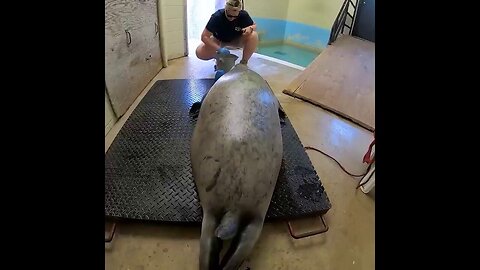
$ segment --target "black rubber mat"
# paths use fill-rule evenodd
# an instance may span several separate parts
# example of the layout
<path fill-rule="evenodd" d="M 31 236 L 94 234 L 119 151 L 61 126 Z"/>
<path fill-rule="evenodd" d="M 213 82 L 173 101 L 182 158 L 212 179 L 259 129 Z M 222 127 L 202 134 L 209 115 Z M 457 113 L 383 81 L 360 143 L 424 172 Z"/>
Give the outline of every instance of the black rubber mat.
<path fill-rule="evenodd" d="M 189 114 L 190 107 L 195 102 L 200 101 L 203 96 L 214 83 L 214 79 L 202 79 L 200 80 L 167 80 L 157 81 L 130 116 L 105 155 L 105 216 L 111 218 L 172 222 L 201 222 L 202 213 L 191 171 L 190 158 L 190 141 L 196 119 Z M 330 209 L 331 205 L 323 187 L 296 133 L 287 117 L 282 128 L 284 147 L 284 157 L 281 171 L 267 215 L 267 220 L 278 219 L 291 219 L 299 217 L 324 214 Z"/>

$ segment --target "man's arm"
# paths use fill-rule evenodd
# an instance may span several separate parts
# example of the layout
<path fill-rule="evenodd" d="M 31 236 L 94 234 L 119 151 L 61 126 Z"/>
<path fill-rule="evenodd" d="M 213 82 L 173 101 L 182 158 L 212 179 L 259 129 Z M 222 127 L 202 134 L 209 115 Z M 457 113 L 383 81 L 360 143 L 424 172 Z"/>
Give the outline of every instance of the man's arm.
<path fill-rule="evenodd" d="M 253 24 L 242 29 L 243 33 L 243 34 L 247 35 L 252 33 L 252 32 L 256 30 L 256 25 L 254 22 Z"/>
<path fill-rule="evenodd" d="M 219 50 L 220 48 L 220 46 L 211 38 L 212 34 L 213 33 L 209 31 L 205 28 L 202 33 L 201 38 L 202 42 L 204 42 L 207 46 L 215 48 L 215 50 Z"/>
<path fill-rule="evenodd" d="M 246 27 L 242 28 L 243 34 L 247 35 L 252 33 L 252 32 L 256 30 L 256 25 L 252 18 L 250 16 L 247 11 L 244 11 L 246 15 L 245 21 Z"/>

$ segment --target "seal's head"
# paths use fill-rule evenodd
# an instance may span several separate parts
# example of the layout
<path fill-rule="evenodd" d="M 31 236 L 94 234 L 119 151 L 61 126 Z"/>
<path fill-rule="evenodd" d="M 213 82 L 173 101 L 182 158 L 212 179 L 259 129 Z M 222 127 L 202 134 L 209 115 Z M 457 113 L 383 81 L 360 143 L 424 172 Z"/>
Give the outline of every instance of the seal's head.
<path fill-rule="evenodd" d="M 231 21 L 235 20 L 239 15 L 240 10 L 241 12 L 242 6 L 241 1 L 239 0 L 226 0 L 225 9 L 225 15 L 228 20 Z"/>
<path fill-rule="evenodd" d="M 222 69 L 227 72 L 234 66 L 236 61 L 238 58 L 239 57 L 233 54 L 228 54 L 230 55 L 221 55 L 221 56 L 217 58 L 217 67 L 218 69 Z"/>

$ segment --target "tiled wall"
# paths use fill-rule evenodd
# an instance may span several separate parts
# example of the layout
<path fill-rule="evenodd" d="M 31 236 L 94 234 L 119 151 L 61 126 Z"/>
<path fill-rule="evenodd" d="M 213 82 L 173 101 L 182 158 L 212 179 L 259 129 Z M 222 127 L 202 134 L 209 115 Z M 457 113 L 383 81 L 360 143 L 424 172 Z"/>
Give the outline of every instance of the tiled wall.
<path fill-rule="evenodd" d="M 261 44 L 284 42 L 301 47 L 309 48 L 313 50 L 321 50 L 327 46 L 331 28 L 344 0 L 281 0 L 276 2 L 268 1 L 245 1 L 246 9 L 256 22 Z"/>
<path fill-rule="evenodd" d="M 186 0 L 159 0 L 163 2 L 162 3 L 161 7 L 165 10 L 161 11 L 165 18 L 161 21 L 165 23 L 165 27 L 162 29 L 166 32 L 159 34 L 163 34 L 165 38 L 167 59 L 172 59 L 184 56 L 186 51 L 185 42 L 186 44 L 186 24 L 185 26 L 186 20 Z"/>

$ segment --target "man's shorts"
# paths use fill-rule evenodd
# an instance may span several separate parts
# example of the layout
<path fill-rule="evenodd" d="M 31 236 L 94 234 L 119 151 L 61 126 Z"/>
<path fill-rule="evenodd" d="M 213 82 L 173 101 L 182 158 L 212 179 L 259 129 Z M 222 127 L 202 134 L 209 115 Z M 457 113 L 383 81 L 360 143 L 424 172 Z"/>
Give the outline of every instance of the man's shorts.
<path fill-rule="evenodd" d="M 240 36 L 237 38 L 229 42 L 223 42 L 219 40 L 212 35 L 211 38 L 214 39 L 216 43 L 223 47 L 230 49 L 234 49 L 243 48 L 242 36 Z"/>

